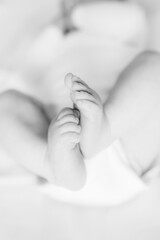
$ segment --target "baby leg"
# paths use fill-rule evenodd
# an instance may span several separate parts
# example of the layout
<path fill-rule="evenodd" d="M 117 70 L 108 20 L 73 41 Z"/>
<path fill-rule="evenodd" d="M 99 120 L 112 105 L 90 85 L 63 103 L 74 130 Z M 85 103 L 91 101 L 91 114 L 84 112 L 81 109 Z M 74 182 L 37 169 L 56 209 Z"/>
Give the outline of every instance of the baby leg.
<path fill-rule="evenodd" d="M 122 136 L 121 140 L 127 155 L 130 166 L 135 170 L 137 174 L 146 180 L 151 177 L 149 173 L 154 171 L 155 175 L 154 177 L 159 177 L 160 167 L 159 163 L 160 145 L 160 111 L 159 111 L 157 106 L 156 106 L 148 118 L 144 119 L 132 129 Z"/>
<path fill-rule="evenodd" d="M 35 174 L 43 177 L 48 179 L 48 174 L 44 170 L 44 164 L 47 136 L 49 121 L 44 108 L 43 104 L 31 97 L 21 93 L 15 90 L 9 90 L 0 95 L 0 147 L 6 151 L 9 156 L 19 164 Z"/>
<path fill-rule="evenodd" d="M 85 167 L 82 154 L 81 153 L 78 144 L 80 141 L 81 128 L 79 124 L 79 120 L 77 116 L 76 111 L 70 108 L 64 108 L 59 114 L 57 118 L 56 122 L 52 122 L 49 129 L 48 140 L 47 155 L 47 159 L 48 165 L 52 172 L 54 177 L 54 182 L 58 185 L 68 188 L 72 190 L 78 190 L 84 185 L 86 177 Z"/>

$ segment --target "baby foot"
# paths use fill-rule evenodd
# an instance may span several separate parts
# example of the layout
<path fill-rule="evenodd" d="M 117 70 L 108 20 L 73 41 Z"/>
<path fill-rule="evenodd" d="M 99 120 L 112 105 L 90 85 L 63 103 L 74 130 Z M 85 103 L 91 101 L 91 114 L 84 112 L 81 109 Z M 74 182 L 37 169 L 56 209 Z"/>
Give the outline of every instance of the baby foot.
<path fill-rule="evenodd" d="M 64 108 L 59 114 L 57 118 L 56 122 L 52 122 L 49 129 L 48 140 L 48 144 L 47 155 L 49 166 L 54 176 L 55 184 L 68 188 L 72 190 L 76 190 L 80 189 L 84 185 L 86 176 L 85 167 L 82 154 L 79 149 L 79 145 L 78 144 L 80 141 L 81 128 L 79 124 L 79 120 L 77 116 L 77 111 L 70 108 Z"/>
<path fill-rule="evenodd" d="M 71 98 L 76 109 L 77 108 L 80 112 L 80 124 L 82 128 L 81 135 L 81 139 L 80 146 L 83 154 L 85 158 L 89 158 L 94 156 L 108 146 L 108 144 L 110 137 L 110 129 L 107 118 L 104 112 L 102 102 L 98 94 L 92 89 L 83 81 L 79 78 L 71 74 L 67 74 L 66 78 L 65 79 L 65 83 L 70 90 L 71 92 Z"/>

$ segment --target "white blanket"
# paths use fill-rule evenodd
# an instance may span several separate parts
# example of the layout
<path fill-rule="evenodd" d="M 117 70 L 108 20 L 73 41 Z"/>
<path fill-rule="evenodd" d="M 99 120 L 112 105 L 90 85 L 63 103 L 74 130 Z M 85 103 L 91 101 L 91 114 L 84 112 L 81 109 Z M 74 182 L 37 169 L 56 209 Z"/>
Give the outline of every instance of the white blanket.
<path fill-rule="evenodd" d="M 125 154 L 119 141 L 116 141 L 107 149 L 92 159 L 85 161 L 87 169 L 87 181 L 85 185 L 81 190 L 77 191 L 73 191 L 69 190 L 49 184 L 47 184 L 39 188 L 41 191 L 54 199 L 64 202 L 68 202 L 74 204 L 94 205 L 107 206 L 111 206 L 122 203 L 131 199 L 141 192 L 146 190 L 147 186 L 143 182 L 129 166 L 128 161 Z"/>

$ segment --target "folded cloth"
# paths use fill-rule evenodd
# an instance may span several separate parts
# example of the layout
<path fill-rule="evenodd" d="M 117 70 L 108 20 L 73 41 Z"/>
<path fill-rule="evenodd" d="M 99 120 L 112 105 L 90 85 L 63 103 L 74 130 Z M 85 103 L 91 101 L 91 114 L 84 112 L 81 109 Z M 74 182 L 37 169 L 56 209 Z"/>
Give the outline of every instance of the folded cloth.
<path fill-rule="evenodd" d="M 68 190 L 64 188 L 49 184 L 44 185 L 39 187 L 39 189 L 42 193 L 46 194 L 54 199 L 59 201 L 68 202 L 73 204 L 90 205 L 99 205 L 110 206 L 122 203 L 127 201 L 131 199 L 141 192 L 146 190 L 148 188 L 145 184 L 136 174 L 129 166 L 127 157 L 119 141 L 115 141 L 112 145 L 92 159 L 88 160 L 85 160 L 87 171 L 87 180 L 85 185 L 82 189 L 78 191 L 74 191 Z"/>

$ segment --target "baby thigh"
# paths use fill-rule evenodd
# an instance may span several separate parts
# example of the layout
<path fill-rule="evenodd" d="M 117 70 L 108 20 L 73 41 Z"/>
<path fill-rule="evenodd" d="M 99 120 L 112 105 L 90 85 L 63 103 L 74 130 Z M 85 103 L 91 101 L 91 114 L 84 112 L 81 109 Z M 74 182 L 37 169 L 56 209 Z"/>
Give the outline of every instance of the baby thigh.
<path fill-rule="evenodd" d="M 121 139 L 121 141 L 123 145 L 128 158 L 129 162 L 134 169 L 136 170 L 139 175 L 144 175 L 142 174 L 146 172 L 153 167 L 158 164 L 160 151 L 160 106 L 155 106 L 155 107 L 150 114 L 150 115 L 145 118 L 138 124 L 133 128 L 128 131 Z"/>

